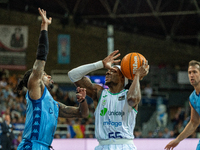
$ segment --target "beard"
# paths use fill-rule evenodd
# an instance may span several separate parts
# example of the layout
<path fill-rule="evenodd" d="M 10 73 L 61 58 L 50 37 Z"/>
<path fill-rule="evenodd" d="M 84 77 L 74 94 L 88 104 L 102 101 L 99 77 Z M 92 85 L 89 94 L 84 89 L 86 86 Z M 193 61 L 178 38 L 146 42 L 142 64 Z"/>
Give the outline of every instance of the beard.
<path fill-rule="evenodd" d="M 54 85 L 53 84 L 49 84 L 47 85 L 46 86 L 49 91 L 51 91 L 53 89 Z"/>
<path fill-rule="evenodd" d="M 119 83 L 115 83 L 112 81 L 108 81 L 110 82 L 105 82 L 105 85 L 109 86 L 107 87 L 117 85 Z"/>
<path fill-rule="evenodd" d="M 50 84 L 49 87 L 51 89 L 53 89 L 54 85 L 52 84 Z"/>

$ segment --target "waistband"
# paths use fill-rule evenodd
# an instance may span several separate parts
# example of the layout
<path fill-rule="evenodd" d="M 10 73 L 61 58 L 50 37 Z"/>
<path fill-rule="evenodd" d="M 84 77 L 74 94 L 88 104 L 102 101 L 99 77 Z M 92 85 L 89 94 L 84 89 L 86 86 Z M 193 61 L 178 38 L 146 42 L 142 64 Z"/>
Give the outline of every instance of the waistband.
<path fill-rule="evenodd" d="M 99 141 L 99 145 L 112 145 L 127 144 L 133 144 L 134 145 L 133 139 L 110 139 L 108 140 L 97 140 Z"/>

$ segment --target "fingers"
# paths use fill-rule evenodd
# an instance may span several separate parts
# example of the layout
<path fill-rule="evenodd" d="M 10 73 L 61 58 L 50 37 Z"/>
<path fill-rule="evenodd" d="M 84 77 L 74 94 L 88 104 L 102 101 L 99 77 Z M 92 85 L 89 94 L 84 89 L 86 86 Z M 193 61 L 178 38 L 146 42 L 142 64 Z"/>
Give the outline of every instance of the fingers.
<path fill-rule="evenodd" d="M 120 50 L 116 50 L 114 51 L 109 55 L 111 56 L 115 56 L 119 51 Z M 118 55 L 119 55 L 119 54 L 118 53 Z"/>
<path fill-rule="evenodd" d="M 86 88 L 83 88 L 77 87 L 77 95 L 76 93 L 77 100 L 78 102 L 83 100 L 84 98 L 85 100 L 86 94 Z"/>
<path fill-rule="evenodd" d="M 118 54 L 113 56 L 114 59 L 118 58 L 121 54 L 120 53 Z"/>
<path fill-rule="evenodd" d="M 38 8 L 39 14 L 42 15 L 42 12 L 40 8 Z"/>
<path fill-rule="evenodd" d="M 114 60 L 114 63 L 118 63 L 122 60 L 119 59 L 118 60 Z"/>
<path fill-rule="evenodd" d="M 170 145 L 166 145 L 164 149 L 167 150 L 173 150 L 175 146 Z"/>

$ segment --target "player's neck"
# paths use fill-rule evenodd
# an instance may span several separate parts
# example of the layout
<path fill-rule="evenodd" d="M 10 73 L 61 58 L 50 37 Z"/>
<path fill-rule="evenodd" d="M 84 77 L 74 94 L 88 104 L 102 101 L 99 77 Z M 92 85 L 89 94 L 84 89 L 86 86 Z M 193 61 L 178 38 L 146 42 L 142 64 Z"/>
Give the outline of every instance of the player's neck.
<path fill-rule="evenodd" d="M 108 90 L 112 93 L 119 93 L 122 89 L 123 91 L 124 87 L 120 85 L 116 85 L 118 86 L 110 86 Z"/>
<path fill-rule="evenodd" d="M 199 95 L 200 93 L 200 87 L 194 87 L 195 90 L 197 95 Z"/>
<path fill-rule="evenodd" d="M 200 93 L 200 83 L 199 83 L 195 86 L 193 86 L 195 90 L 197 95 L 199 95 Z"/>

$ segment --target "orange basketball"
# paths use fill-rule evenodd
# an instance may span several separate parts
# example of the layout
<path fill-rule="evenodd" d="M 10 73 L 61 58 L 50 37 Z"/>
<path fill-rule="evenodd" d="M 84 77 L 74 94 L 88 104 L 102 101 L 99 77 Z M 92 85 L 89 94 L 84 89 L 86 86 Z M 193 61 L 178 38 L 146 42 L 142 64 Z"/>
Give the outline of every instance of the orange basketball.
<path fill-rule="evenodd" d="M 124 76 L 129 79 L 132 80 L 134 79 L 135 73 L 140 66 L 142 65 L 143 61 L 143 59 L 146 63 L 146 59 L 142 54 L 135 52 L 131 53 L 130 53 L 123 57 L 123 58 L 121 62 L 121 70 Z"/>

